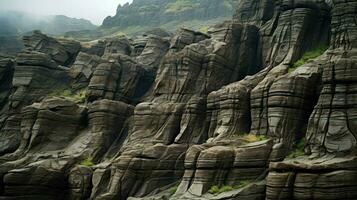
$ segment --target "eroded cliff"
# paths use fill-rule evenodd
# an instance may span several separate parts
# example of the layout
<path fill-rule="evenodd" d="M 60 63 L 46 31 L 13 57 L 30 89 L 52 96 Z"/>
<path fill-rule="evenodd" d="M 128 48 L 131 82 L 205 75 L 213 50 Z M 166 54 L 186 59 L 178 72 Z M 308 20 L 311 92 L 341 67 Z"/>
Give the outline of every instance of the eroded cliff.
<path fill-rule="evenodd" d="M 353 0 L 338 1 L 304 0 L 242 0 L 233 19 L 211 27 L 207 34 L 183 28 L 174 35 L 154 32 L 132 39 L 118 37 L 84 44 L 69 40 L 57 40 L 37 32 L 24 39 L 26 49 L 15 58 L 0 58 L 0 128 L 0 199 L 173 199 L 298 199 L 357 199 L 356 115 L 357 53 L 357 2 Z"/>

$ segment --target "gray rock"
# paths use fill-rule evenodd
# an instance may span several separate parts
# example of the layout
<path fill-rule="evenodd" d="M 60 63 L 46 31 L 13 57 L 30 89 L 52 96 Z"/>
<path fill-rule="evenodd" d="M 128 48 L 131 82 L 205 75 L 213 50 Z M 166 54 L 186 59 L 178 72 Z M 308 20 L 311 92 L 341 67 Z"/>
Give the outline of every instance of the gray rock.
<path fill-rule="evenodd" d="M 34 30 L 33 35 L 28 36 L 24 36 L 23 41 L 24 39 L 24 44 L 27 50 L 36 51 L 48 54 L 56 63 L 60 65 L 67 66 L 71 64 L 74 60 L 75 57 L 79 51 L 81 47 L 79 42 L 74 41 L 65 39 L 57 40 L 46 35 L 41 33 L 40 31 L 35 31 Z"/>

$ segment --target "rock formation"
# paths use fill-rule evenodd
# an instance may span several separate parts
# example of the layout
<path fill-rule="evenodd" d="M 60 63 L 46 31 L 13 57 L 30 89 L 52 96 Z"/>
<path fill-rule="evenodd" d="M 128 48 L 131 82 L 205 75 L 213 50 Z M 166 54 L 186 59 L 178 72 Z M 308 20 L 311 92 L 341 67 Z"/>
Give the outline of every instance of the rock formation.
<path fill-rule="evenodd" d="M 89 43 L 55 39 L 37 32 L 32 36 L 24 38 L 26 49 L 14 59 L 0 57 L 0 199 L 95 199 L 99 200 L 124 199 L 134 200 L 161 199 L 213 199 L 297 199 L 357 199 L 356 110 L 357 41 L 356 32 L 357 3 L 353 1 L 257 0 L 242 0 L 233 19 L 213 26 L 205 33 L 184 28 L 171 35 L 160 29 L 129 39 L 122 36 Z"/>
<path fill-rule="evenodd" d="M 145 1 L 139 0 L 134 0 L 131 4 L 119 5 L 115 16 L 106 18 L 103 23 L 103 27 L 119 27 L 124 28 L 130 26 L 148 26 L 164 24 L 170 22 L 176 21 L 207 20 L 219 17 L 231 17 L 235 8 L 238 4 L 239 0 L 228 0 L 224 1 L 216 0 L 211 1 L 205 0 L 196 0 L 192 2 L 184 0 L 149 0 Z"/>

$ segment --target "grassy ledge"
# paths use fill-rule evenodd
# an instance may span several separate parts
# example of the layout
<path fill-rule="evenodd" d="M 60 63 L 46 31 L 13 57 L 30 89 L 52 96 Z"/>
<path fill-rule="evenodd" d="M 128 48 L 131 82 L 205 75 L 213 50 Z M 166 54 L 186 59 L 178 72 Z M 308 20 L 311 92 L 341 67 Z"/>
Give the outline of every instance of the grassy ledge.
<path fill-rule="evenodd" d="M 251 183 L 250 181 L 241 181 L 239 185 L 229 186 L 231 185 L 224 185 L 220 187 L 216 185 L 212 186 L 208 192 L 211 194 L 217 195 L 222 193 L 231 191 L 239 189 L 244 187 Z"/>
<path fill-rule="evenodd" d="M 93 158 L 89 156 L 86 158 L 86 159 L 79 163 L 79 165 L 83 166 L 90 167 L 95 165 L 93 161 Z"/>
<path fill-rule="evenodd" d="M 247 141 L 249 143 L 257 142 L 262 141 L 269 139 L 267 136 L 263 135 L 258 135 L 246 133 L 240 133 L 236 135 L 238 136 L 238 137 L 243 140 Z"/>
<path fill-rule="evenodd" d="M 293 147 L 293 149 L 287 157 L 288 158 L 293 159 L 291 158 L 295 158 L 306 155 L 304 150 L 306 146 L 306 142 L 305 139 L 301 139 L 300 141 L 296 143 Z"/>
<path fill-rule="evenodd" d="M 81 90 L 73 93 L 69 89 L 65 89 L 63 90 L 58 90 L 53 92 L 48 96 L 55 97 L 61 97 L 75 101 L 77 103 L 84 103 L 86 98 L 86 92 L 85 90 Z"/>
<path fill-rule="evenodd" d="M 314 59 L 318 57 L 324 53 L 328 48 L 328 46 L 322 45 L 317 48 L 312 50 L 305 53 L 304 54 L 301 59 L 300 59 L 293 64 L 288 70 L 289 74 L 290 73 L 294 71 L 299 67 L 303 65 L 309 60 Z"/>
<path fill-rule="evenodd" d="M 175 194 L 178 188 L 178 185 L 176 185 L 172 187 L 169 189 L 170 194 L 173 195 Z"/>

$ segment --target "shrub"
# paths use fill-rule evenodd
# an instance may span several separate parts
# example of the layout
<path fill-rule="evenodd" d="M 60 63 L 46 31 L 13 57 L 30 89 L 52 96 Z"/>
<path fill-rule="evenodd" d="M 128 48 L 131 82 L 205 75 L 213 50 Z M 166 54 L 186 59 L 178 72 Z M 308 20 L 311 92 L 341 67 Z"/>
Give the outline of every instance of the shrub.
<path fill-rule="evenodd" d="M 294 71 L 299 67 L 303 65 L 309 60 L 316 58 L 323 54 L 328 48 L 328 46 L 322 45 L 324 46 L 319 46 L 319 47 L 313 50 L 306 52 L 302 57 L 302 58 L 297 61 L 288 69 L 289 73 L 293 72 Z"/>
<path fill-rule="evenodd" d="M 95 165 L 93 161 L 93 158 L 90 156 L 89 155 L 86 159 L 81 162 L 80 163 L 79 165 L 90 167 Z"/>
<path fill-rule="evenodd" d="M 287 157 L 288 158 L 296 158 L 302 156 L 306 155 L 305 154 L 304 150 L 306 145 L 306 143 L 305 139 L 301 139 L 300 141 L 296 143 L 293 147 L 293 149 Z"/>

